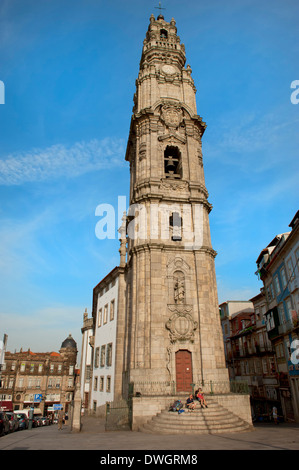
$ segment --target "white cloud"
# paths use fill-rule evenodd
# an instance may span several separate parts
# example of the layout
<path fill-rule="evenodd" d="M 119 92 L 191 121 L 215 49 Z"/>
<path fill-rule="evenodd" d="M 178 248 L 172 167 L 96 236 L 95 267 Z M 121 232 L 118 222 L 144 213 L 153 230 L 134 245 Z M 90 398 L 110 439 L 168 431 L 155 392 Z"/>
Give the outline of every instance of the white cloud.
<path fill-rule="evenodd" d="M 28 182 L 43 181 L 51 178 L 64 177 L 75 177 L 91 171 L 103 169 L 111 169 L 115 170 L 115 166 L 124 166 L 124 142 L 120 139 L 116 139 L 106 138 L 102 140 L 94 139 L 88 142 L 78 142 L 73 145 L 68 147 L 61 144 L 54 145 L 44 149 L 34 149 L 27 152 L 10 155 L 0 161 L 0 185 L 19 185 Z"/>

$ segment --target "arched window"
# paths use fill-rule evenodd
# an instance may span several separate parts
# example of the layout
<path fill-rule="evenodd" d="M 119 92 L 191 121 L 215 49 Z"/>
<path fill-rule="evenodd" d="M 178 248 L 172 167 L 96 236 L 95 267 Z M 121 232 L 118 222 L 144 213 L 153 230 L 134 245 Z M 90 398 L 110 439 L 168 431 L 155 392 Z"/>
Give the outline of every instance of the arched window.
<path fill-rule="evenodd" d="M 178 148 L 174 146 L 167 146 L 164 152 L 164 163 L 165 177 L 168 178 L 181 178 L 182 176 L 181 160 L 181 156 L 180 152 Z"/>

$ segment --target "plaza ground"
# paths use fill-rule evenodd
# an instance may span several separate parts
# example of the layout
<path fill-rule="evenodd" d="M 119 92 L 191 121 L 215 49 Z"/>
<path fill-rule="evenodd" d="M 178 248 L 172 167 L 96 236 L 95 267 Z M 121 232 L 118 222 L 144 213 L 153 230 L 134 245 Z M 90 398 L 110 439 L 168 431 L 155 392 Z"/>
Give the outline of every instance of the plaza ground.
<path fill-rule="evenodd" d="M 16 432 L 0 438 L 0 451 L 9 450 L 17 451 L 26 450 L 90 450 L 103 451 L 103 455 L 109 450 L 113 456 L 113 451 L 155 451 L 159 450 L 178 451 L 231 450 L 265 450 L 269 451 L 282 450 L 299 451 L 299 424 L 282 423 L 278 425 L 272 424 L 256 424 L 252 432 L 218 434 L 214 435 L 162 435 L 128 431 L 113 431 L 105 432 L 104 420 L 87 416 L 82 419 L 82 432 L 71 432 L 69 424 L 59 431 L 57 425 L 53 425 Z"/>

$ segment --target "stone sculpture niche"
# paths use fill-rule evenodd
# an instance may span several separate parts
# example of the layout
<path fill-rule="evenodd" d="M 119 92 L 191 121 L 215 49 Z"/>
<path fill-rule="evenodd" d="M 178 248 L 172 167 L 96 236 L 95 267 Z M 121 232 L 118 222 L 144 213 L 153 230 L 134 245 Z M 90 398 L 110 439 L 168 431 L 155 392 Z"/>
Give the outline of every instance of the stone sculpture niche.
<path fill-rule="evenodd" d="M 174 302 L 177 304 L 181 304 L 185 303 L 185 277 L 182 271 L 176 271 L 174 274 L 174 279 L 173 277 L 174 285 Z"/>
<path fill-rule="evenodd" d="M 178 257 L 168 265 L 168 275 L 169 297 L 170 301 L 167 306 L 170 313 L 170 316 L 165 326 L 169 330 L 170 340 L 171 344 L 178 341 L 189 341 L 193 342 L 194 338 L 194 331 L 198 328 L 198 323 L 193 320 L 192 309 L 193 311 L 193 305 L 187 303 L 187 285 L 190 279 L 189 272 L 189 267 L 182 258 Z"/>

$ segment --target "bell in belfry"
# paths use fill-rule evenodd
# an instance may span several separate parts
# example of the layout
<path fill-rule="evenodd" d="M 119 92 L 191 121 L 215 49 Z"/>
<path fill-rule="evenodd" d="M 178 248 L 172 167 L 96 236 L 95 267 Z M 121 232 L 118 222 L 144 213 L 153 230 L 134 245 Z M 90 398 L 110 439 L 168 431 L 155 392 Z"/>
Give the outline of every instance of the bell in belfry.
<path fill-rule="evenodd" d="M 175 169 L 176 169 L 174 161 L 172 156 L 169 156 L 168 159 L 166 166 L 166 173 L 170 175 L 173 175 L 175 173 Z"/>

